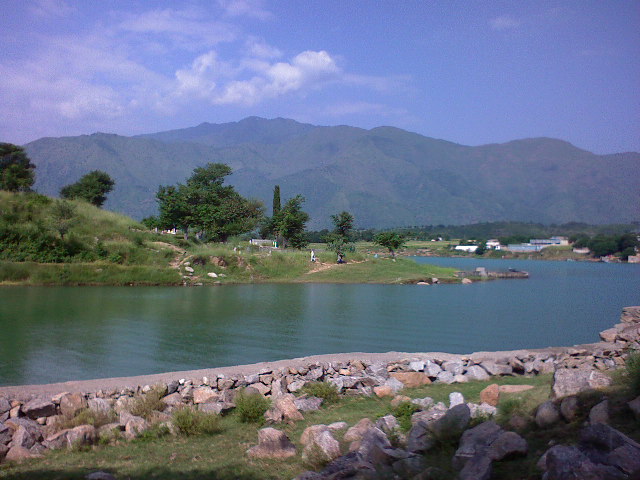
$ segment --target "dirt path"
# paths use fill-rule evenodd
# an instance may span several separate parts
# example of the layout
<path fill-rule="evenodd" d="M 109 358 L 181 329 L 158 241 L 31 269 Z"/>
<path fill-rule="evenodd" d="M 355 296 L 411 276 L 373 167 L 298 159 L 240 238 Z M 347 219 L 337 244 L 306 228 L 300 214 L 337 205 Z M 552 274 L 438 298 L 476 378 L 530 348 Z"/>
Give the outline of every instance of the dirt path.
<path fill-rule="evenodd" d="M 170 267 L 175 269 L 179 269 L 181 264 L 184 259 L 184 255 L 186 254 L 186 250 L 169 243 L 158 241 L 153 243 L 155 245 L 168 248 L 177 253 L 172 260 L 169 265 Z"/>
<path fill-rule="evenodd" d="M 344 267 L 350 265 L 361 263 L 363 263 L 367 260 L 361 261 L 353 261 L 341 264 L 333 263 L 326 263 L 316 262 L 312 269 L 305 273 L 307 275 L 334 268 L 340 267 Z"/>

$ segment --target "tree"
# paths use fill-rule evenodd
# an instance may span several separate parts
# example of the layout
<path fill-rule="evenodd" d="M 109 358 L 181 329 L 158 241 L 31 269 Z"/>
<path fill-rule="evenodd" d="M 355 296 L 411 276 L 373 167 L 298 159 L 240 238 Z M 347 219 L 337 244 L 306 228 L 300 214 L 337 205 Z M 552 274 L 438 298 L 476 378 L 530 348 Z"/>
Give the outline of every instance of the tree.
<path fill-rule="evenodd" d="M 106 172 L 98 170 L 94 170 L 81 177 L 77 182 L 63 187 L 60 191 L 61 197 L 65 199 L 80 199 L 90 203 L 97 207 L 101 207 L 106 200 L 106 195 L 113 190 L 115 182 Z"/>
<path fill-rule="evenodd" d="M 23 192 L 30 191 L 35 179 L 34 171 L 35 167 L 27 156 L 22 147 L 8 143 L 0 143 L 0 190 L 5 190 L 15 192 Z"/>
<path fill-rule="evenodd" d="M 344 211 L 336 215 L 330 215 L 335 227 L 334 233 L 342 237 L 348 243 L 351 239 L 351 232 L 353 229 L 354 219 L 353 215 L 346 211 Z"/>
<path fill-rule="evenodd" d="M 273 227 L 275 233 L 283 238 L 283 243 L 285 248 L 289 246 L 300 249 L 309 244 L 305 234 L 306 223 L 309 219 L 309 215 L 302 210 L 302 204 L 305 200 L 302 195 L 297 195 L 287 201 L 278 214 L 273 217 Z"/>
<path fill-rule="evenodd" d="M 159 206 L 159 223 L 164 228 L 180 228 L 187 239 L 190 229 L 202 233 L 209 239 L 216 241 L 225 241 L 231 236 L 248 232 L 255 228 L 263 215 L 263 204 L 256 200 L 246 199 L 236 192 L 233 186 L 223 184 L 225 177 L 233 172 L 226 164 L 210 163 L 205 166 L 196 168 L 186 184 L 179 184 L 175 186 L 160 186 L 156 196 Z"/>
<path fill-rule="evenodd" d="M 373 240 L 374 244 L 379 245 L 388 249 L 394 259 L 395 257 L 395 251 L 402 247 L 405 243 L 405 237 L 396 232 L 391 232 L 382 232 L 374 236 Z"/>
<path fill-rule="evenodd" d="M 51 208 L 51 214 L 53 222 L 53 228 L 58 231 L 62 240 L 70 228 L 77 222 L 76 213 L 76 206 L 66 201 L 56 201 Z"/>
<path fill-rule="evenodd" d="M 280 190 L 280 186 L 276 185 L 274 188 L 273 197 L 272 212 L 272 216 L 275 216 L 274 217 L 280 212 L 281 208 Z"/>

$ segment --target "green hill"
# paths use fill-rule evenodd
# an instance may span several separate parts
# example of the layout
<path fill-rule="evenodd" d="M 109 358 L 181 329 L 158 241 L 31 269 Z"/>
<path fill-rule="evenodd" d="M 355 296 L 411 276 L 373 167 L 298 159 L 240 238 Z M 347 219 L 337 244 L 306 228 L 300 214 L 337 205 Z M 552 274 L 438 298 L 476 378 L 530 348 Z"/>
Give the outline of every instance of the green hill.
<path fill-rule="evenodd" d="M 300 192 L 307 198 L 305 207 L 312 217 L 310 228 L 322 228 L 330 223 L 329 216 L 341 210 L 352 211 L 359 227 L 388 227 L 408 225 L 455 224 L 508 220 L 559 223 L 574 221 L 589 223 L 624 223 L 640 220 L 640 153 L 596 155 L 559 140 L 547 138 L 524 139 L 506 143 L 471 147 L 431 138 L 391 127 L 381 127 L 368 130 L 345 126 L 325 127 L 299 123 L 292 120 L 250 117 L 239 122 L 220 124 L 205 123 L 195 127 L 134 137 L 126 137 L 100 133 L 76 137 L 44 138 L 26 145 L 27 152 L 36 166 L 36 190 L 55 196 L 61 187 L 75 181 L 90 170 L 103 169 L 115 179 L 116 186 L 104 207 L 140 218 L 155 213 L 154 195 L 159 185 L 184 181 L 195 167 L 210 162 L 228 163 L 235 171 L 229 180 L 242 195 L 259 198 L 270 206 L 273 185 L 280 184 L 283 200 Z"/>

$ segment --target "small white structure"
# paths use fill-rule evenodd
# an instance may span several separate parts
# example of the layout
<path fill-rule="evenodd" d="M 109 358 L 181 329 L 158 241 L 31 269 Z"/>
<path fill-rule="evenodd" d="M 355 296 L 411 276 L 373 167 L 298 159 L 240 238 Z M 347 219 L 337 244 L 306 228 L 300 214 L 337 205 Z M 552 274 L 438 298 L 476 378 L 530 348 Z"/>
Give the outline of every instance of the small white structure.
<path fill-rule="evenodd" d="M 486 248 L 496 250 L 501 250 L 502 247 L 498 239 L 488 239 L 486 243 Z"/>
<path fill-rule="evenodd" d="M 473 253 L 477 250 L 478 246 L 476 245 L 457 245 L 459 246 L 455 246 L 454 250 L 463 251 L 469 253 Z"/>
<path fill-rule="evenodd" d="M 263 239 L 251 239 L 249 243 L 251 244 L 249 245 L 254 245 L 262 247 L 263 246 L 276 247 L 276 242 L 275 240 Z"/>

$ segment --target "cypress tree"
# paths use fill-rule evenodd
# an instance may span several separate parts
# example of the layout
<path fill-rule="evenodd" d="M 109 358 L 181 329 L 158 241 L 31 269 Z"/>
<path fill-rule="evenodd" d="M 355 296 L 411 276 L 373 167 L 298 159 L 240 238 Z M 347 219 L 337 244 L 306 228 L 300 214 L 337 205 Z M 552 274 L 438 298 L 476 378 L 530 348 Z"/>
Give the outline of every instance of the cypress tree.
<path fill-rule="evenodd" d="M 280 212 L 281 208 L 280 192 L 280 188 L 278 184 L 274 187 L 273 198 L 273 211 L 272 216 L 274 217 Z"/>

